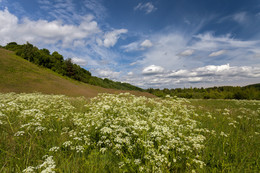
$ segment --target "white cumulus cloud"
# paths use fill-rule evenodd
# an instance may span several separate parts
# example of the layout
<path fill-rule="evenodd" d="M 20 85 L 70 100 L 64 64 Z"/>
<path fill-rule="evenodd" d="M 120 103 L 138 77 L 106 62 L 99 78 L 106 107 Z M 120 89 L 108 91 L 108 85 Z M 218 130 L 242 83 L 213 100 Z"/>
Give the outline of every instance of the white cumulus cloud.
<path fill-rule="evenodd" d="M 117 42 L 121 34 L 127 33 L 129 31 L 126 29 L 116 29 L 118 30 L 114 30 L 110 32 L 108 32 L 104 35 L 104 39 L 102 44 L 106 47 L 110 47 L 114 46 Z M 101 43 L 100 40 L 99 43 Z"/>
<path fill-rule="evenodd" d="M 193 54 L 194 52 L 195 51 L 191 49 L 187 49 L 189 50 L 186 50 L 178 54 L 180 56 L 189 56 Z"/>
<path fill-rule="evenodd" d="M 203 67 L 199 67 L 194 69 L 188 70 L 180 70 L 174 71 L 165 76 L 168 76 L 166 77 L 183 78 L 198 77 L 202 77 L 202 79 L 212 78 L 217 79 L 221 77 L 226 79 L 229 78 L 235 77 L 242 78 L 255 78 L 260 77 L 260 68 L 256 67 L 246 66 L 230 66 L 230 64 L 225 64 L 223 65 L 208 65 Z"/>
<path fill-rule="evenodd" d="M 81 66 L 86 66 L 87 65 L 87 61 L 85 59 L 74 57 L 73 59 L 72 57 L 72 62 Z"/>
<path fill-rule="evenodd" d="M 151 41 L 146 39 L 147 40 L 144 40 L 141 44 L 142 47 L 145 48 L 149 48 L 153 46 L 153 45 Z"/>
<path fill-rule="evenodd" d="M 163 73 L 164 69 L 163 67 L 154 65 L 151 65 L 143 69 L 142 73 L 146 75 L 150 75 L 151 73 L 151 75 Z"/>
<path fill-rule="evenodd" d="M 5 25 L 0 25 L 0 38 L 1 36 L 0 44 L 5 44 L 14 41 L 19 43 L 23 43 L 27 41 L 35 44 L 39 43 L 44 44 L 55 44 L 61 41 L 63 46 L 71 46 L 75 40 L 76 41 L 82 40 L 86 39 L 90 39 L 94 35 L 100 32 L 97 22 L 93 20 L 93 18 L 91 15 L 85 16 L 79 25 L 74 25 L 64 24 L 60 21 L 55 20 L 51 21 L 43 20 L 38 20 L 34 21 L 26 18 L 22 20 L 20 20 L 14 15 L 9 12 L 7 8 L 6 10 L 0 11 L 0 23 Z"/>
<path fill-rule="evenodd" d="M 153 46 L 153 43 L 149 40 L 147 39 L 142 42 L 140 41 L 129 43 L 128 45 L 124 45 L 120 47 L 125 50 L 125 52 L 137 51 L 141 51 L 151 47 Z"/>
<path fill-rule="evenodd" d="M 134 74 L 132 71 L 130 72 L 127 73 L 128 76 L 132 76 Z"/>
<path fill-rule="evenodd" d="M 226 65 L 215 66 L 217 65 L 209 65 L 204 67 L 200 67 L 194 70 L 194 71 L 198 73 L 199 76 L 217 75 L 221 75 L 219 74 L 225 75 L 229 75 L 231 71 L 232 71 L 230 65 L 228 64 L 224 64 Z M 235 68 L 237 67 L 232 67 Z"/>
<path fill-rule="evenodd" d="M 230 66 L 230 64 L 224 64 L 222 65 L 212 65 L 204 66 L 192 69 L 182 69 L 174 71 L 166 71 L 159 67 L 155 66 L 150 66 L 144 69 L 142 73 L 151 74 L 159 74 L 163 72 L 163 75 L 146 75 L 142 78 L 136 78 L 130 79 L 129 77 L 129 82 L 134 84 L 138 82 L 139 86 L 146 87 L 173 88 L 177 86 L 191 86 L 195 87 L 223 85 L 235 85 L 238 83 L 244 83 L 246 84 L 251 83 L 255 83 L 259 80 L 260 76 L 260 67 L 242 66 Z"/>

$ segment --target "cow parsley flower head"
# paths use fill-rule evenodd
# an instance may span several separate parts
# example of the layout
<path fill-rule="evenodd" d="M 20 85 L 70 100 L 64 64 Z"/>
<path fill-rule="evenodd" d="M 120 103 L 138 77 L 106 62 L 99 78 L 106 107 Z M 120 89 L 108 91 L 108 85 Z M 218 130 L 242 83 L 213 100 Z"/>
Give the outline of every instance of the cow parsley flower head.
<path fill-rule="evenodd" d="M 31 166 L 27 167 L 27 168 L 23 170 L 23 173 L 34 173 L 35 167 Z"/>
<path fill-rule="evenodd" d="M 19 137 L 17 136 L 22 136 L 26 133 L 23 131 L 19 131 L 17 132 L 13 135 Z"/>

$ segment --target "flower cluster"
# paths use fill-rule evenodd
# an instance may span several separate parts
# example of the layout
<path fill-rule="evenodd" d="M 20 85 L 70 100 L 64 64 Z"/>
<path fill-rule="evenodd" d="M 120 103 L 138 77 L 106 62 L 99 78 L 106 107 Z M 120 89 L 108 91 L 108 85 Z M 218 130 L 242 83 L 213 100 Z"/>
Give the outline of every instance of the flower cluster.
<path fill-rule="evenodd" d="M 118 167 L 123 170 L 132 170 L 144 172 L 158 172 L 174 170 L 178 170 L 183 167 L 187 170 L 191 170 L 199 168 L 205 165 L 200 156 L 204 146 L 205 137 L 203 134 L 209 130 L 198 128 L 198 122 L 191 118 L 198 116 L 191 107 L 187 106 L 187 100 L 168 97 L 164 100 L 160 99 L 152 99 L 144 97 L 137 97 L 128 93 L 120 94 L 116 95 L 112 94 L 101 94 L 89 101 L 84 107 L 84 111 L 77 111 L 67 96 L 56 96 L 37 94 L 17 94 L 11 93 L 1 95 L 0 114 L 1 124 L 8 124 L 8 117 L 4 115 L 16 115 L 20 122 L 20 126 L 14 132 L 14 136 L 20 139 L 32 134 L 43 135 L 59 135 L 61 140 L 59 144 L 49 147 L 45 152 L 54 154 L 58 152 L 73 152 L 80 155 L 90 149 L 97 149 L 101 154 L 112 153 L 117 156 Z M 24 172 L 31 172 L 36 170 L 45 168 L 51 172 L 56 167 L 52 156 L 48 156 L 42 165 L 34 167 L 27 167 Z"/>
<path fill-rule="evenodd" d="M 79 173 L 90 166 L 90 173 L 93 160 L 105 161 L 103 168 L 111 164 L 114 172 L 201 172 L 208 170 L 208 166 L 214 157 L 218 164 L 222 158 L 228 163 L 233 143 L 233 139 L 242 140 L 257 147 L 257 140 L 260 134 L 260 101 L 229 101 L 237 105 L 235 109 L 231 107 L 221 107 L 212 111 L 200 105 L 192 106 L 192 101 L 168 96 L 164 99 L 155 98 L 137 97 L 128 93 L 120 94 L 101 94 L 92 99 L 78 98 L 71 98 L 59 95 L 45 95 L 37 93 L 30 94 L 0 93 L 0 136 L 4 139 L 1 145 L 5 147 L 2 153 L 2 165 L 7 164 L 6 170 L 3 166 L 3 172 L 47 172 L 52 172 L 72 169 L 80 164 Z M 211 157 L 220 143 L 224 154 L 219 159 L 217 154 Z M 14 159 L 26 157 L 25 162 L 21 161 L 16 170 L 8 168 L 16 165 L 20 161 Z M 256 157 L 254 146 L 253 152 L 248 155 Z M 98 168 L 99 163 L 93 168 Z M 206 165 L 207 169 L 201 170 Z"/>
<path fill-rule="evenodd" d="M 205 138 L 201 133 L 202 130 L 197 127 L 197 122 L 191 118 L 194 113 L 194 111 L 183 104 L 188 101 L 184 99 L 173 99 L 169 98 L 166 100 L 154 99 L 150 99 L 143 97 L 137 97 L 127 93 L 118 95 L 106 94 L 102 94 L 92 99 L 90 103 L 85 106 L 88 111 L 84 114 L 79 114 L 73 118 L 74 125 L 81 129 L 81 135 L 85 135 L 86 144 L 98 147 L 101 153 L 111 151 L 124 161 L 118 163 L 121 168 L 135 167 L 138 170 L 159 172 L 163 169 L 176 169 L 177 165 L 189 163 L 188 165 L 195 167 L 197 166 L 201 167 L 205 164 L 199 159 L 198 155 L 204 147 L 203 143 Z M 175 164 L 176 161 L 180 164 Z"/>
<path fill-rule="evenodd" d="M 50 156 L 47 155 L 43 156 L 43 159 L 45 159 L 43 163 L 35 167 L 31 166 L 30 166 L 23 170 L 24 173 L 32 173 L 38 170 L 38 171 L 41 170 L 41 173 L 55 173 L 54 168 L 55 170 L 56 164 L 55 166 L 55 161 L 53 160 L 53 156 Z"/>

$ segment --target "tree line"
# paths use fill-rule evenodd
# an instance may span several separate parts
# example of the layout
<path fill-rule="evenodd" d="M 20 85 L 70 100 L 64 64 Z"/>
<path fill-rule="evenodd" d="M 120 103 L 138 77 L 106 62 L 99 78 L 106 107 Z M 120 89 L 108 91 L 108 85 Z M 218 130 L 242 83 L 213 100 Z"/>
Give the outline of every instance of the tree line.
<path fill-rule="evenodd" d="M 11 42 L 2 48 L 13 51 L 19 56 L 39 66 L 47 68 L 64 76 L 86 83 L 93 85 L 100 86 L 106 88 L 118 89 L 127 90 L 135 90 L 142 91 L 144 90 L 140 88 L 132 85 L 128 83 L 116 82 L 106 78 L 104 79 L 93 76 L 91 74 L 89 71 L 72 62 L 71 58 L 66 59 L 60 54 L 56 51 L 52 53 L 47 49 L 43 48 L 44 49 L 39 49 L 28 42 L 26 44 L 20 45 L 15 42 Z"/>
<path fill-rule="evenodd" d="M 208 88 L 186 88 L 166 89 L 168 88 L 162 89 L 156 89 L 150 88 L 146 90 L 146 91 L 159 97 L 166 97 L 167 95 L 171 96 L 175 96 L 183 98 L 204 99 L 241 99 L 256 100 L 260 100 L 260 84 L 253 84 L 255 85 L 250 85 L 243 87 L 236 86 L 236 87 L 229 86 L 225 86 Z"/>

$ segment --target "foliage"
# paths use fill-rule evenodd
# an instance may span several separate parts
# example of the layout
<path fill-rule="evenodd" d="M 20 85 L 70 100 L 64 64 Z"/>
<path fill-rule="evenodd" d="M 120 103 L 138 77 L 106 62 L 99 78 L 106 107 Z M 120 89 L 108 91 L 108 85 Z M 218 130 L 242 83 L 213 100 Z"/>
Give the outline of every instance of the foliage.
<path fill-rule="evenodd" d="M 259 172 L 260 168 L 259 162 L 260 156 L 259 140 L 260 114 L 260 101 L 242 101 L 198 100 L 191 102 L 185 99 L 170 98 L 164 99 L 150 99 L 143 97 L 136 97 L 127 93 L 118 95 L 102 94 L 90 100 L 82 98 L 71 98 L 61 95 L 21 94 L 7 93 L 9 94 L 0 94 L 0 138 L 0 172 Z"/>
<path fill-rule="evenodd" d="M 15 42 L 12 42 L 7 44 L 4 48 L 8 50 L 15 51 L 17 55 L 37 65 L 51 69 L 51 70 L 60 74 L 79 81 L 106 88 L 120 89 L 127 90 L 135 90 L 142 91 L 142 89 L 140 88 L 127 83 L 115 82 L 111 80 L 107 79 L 102 79 L 97 77 L 93 77 L 89 71 L 83 68 L 76 64 L 74 64 L 70 58 L 64 60 L 63 56 L 61 55 L 57 52 L 56 51 L 51 54 L 49 50 L 44 48 L 45 49 L 39 49 L 31 44 L 27 42 L 27 43 L 23 45 L 19 45 Z"/>
<path fill-rule="evenodd" d="M 166 95 L 175 96 L 183 98 L 204 99 L 237 99 L 260 100 L 260 84 L 253 84 L 255 85 L 251 85 L 243 87 L 238 87 L 226 86 L 209 88 L 203 89 L 205 88 L 188 88 L 180 89 L 182 88 L 170 89 L 162 89 L 164 90 L 148 88 L 146 91 L 159 97 L 165 97 Z"/>

